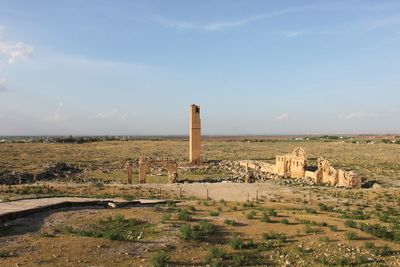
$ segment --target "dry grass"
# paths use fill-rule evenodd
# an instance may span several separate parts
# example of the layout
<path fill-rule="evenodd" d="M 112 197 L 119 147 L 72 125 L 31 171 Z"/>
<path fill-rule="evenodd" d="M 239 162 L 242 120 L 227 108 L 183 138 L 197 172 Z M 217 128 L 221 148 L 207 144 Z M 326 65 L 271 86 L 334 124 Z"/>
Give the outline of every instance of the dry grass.
<path fill-rule="evenodd" d="M 188 140 L 163 140 L 159 141 L 145 140 L 137 140 L 135 141 L 116 141 L 80 144 L 0 144 L 0 169 L 36 172 L 49 162 L 65 162 L 86 168 L 92 169 L 95 177 L 118 180 L 125 177 L 123 170 L 126 160 L 137 158 L 141 156 L 168 157 L 176 159 L 181 162 L 186 162 L 188 157 Z M 281 140 L 261 142 L 244 142 L 240 140 L 229 141 L 217 140 L 205 140 L 202 145 L 203 155 L 204 160 L 225 160 L 254 159 L 274 161 L 275 155 L 291 152 L 295 147 L 303 147 L 306 151 L 311 163 L 315 164 L 317 158 L 323 156 L 331 160 L 335 167 L 355 170 L 366 178 L 378 180 L 389 183 L 398 183 L 400 179 L 400 146 L 396 144 L 385 144 L 381 143 L 373 144 L 354 144 L 337 141 L 333 142 L 313 141 L 301 141 Z"/>

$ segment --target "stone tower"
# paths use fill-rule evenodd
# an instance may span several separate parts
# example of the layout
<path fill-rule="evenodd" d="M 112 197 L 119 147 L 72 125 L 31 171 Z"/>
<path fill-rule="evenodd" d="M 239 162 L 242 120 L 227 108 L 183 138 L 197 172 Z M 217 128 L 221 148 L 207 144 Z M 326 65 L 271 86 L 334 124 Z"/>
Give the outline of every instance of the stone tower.
<path fill-rule="evenodd" d="M 200 107 L 196 105 L 192 104 L 190 107 L 190 154 L 189 156 L 190 160 L 190 164 L 195 165 L 200 165 L 201 163 L 201 126 L 200 111 Z"/>

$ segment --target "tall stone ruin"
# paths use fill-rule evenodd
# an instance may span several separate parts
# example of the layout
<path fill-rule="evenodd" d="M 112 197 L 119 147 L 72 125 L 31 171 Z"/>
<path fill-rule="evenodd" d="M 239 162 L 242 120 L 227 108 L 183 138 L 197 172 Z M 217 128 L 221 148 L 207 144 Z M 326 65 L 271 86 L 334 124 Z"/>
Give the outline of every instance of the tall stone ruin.
<path fill-rule="evenodd" d="M 192 104 L 190 107 L 190 149 L 189 160 L 191 165 L 201 165 L 201 127 L 200 110 L 200 106 L 199 106 Z"/>

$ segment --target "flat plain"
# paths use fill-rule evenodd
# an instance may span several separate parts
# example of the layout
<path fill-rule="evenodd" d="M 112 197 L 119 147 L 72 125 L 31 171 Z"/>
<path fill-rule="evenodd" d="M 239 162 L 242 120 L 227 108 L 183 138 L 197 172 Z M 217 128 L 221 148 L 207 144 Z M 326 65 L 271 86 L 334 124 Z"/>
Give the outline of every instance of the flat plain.
<path fill-rule="evenodd" d="M 8 222 L 0 226 L 0 266 L 400 266 L 400 192 L 399 188 L 400 164 L 400 144 L 313 140 L 294 141 L 290 139 L 263 140 L 227 139 L 205 139 L 202 148 L 204 161 L 251 159 L 274 161 L 275 155 L 288 153 L 297 147 L 303 147 L 307 153 L 311 164 L 315 164 L 317 158 L 323 156 L 332 160 L 334 166 L 355 170 L 367 179 L 379 181 L 383 188 L 346 189 L 323 186 L 287 185 L 268 183 L 243 184 L 225 183 L 198 183 L 168 184 L 165 175 L 150 175 L 148 184 L 126 184 L 125 162 L 143 156 L 176 158 L 182 166 L 187 160 L 187 139 L 117 141 L 76 144 L 0 144 L 0 165 L 3 170 L 34 172 L 40 171 L 47 163 L 64 162 L 88 170 L 90 176 L 108 183 L 77 183 L 73 181 L 44 181 L 32 184 L 1 186 L 0 199 L 8 201 L 24 198 L 55 196 L 80 196 L 94 198 L 112 197 L 130 199 L 148 198 L 169 200 L 166 204 L 146 207 L 104 209 L 94 208 L 61 209 L 40 213 Z M 185 179 L 197 180 L 206 176 L 213 177 L 224 174 L 218 174 L 197 172 L 193 173 L 183 169 L 179 174 Z"/>

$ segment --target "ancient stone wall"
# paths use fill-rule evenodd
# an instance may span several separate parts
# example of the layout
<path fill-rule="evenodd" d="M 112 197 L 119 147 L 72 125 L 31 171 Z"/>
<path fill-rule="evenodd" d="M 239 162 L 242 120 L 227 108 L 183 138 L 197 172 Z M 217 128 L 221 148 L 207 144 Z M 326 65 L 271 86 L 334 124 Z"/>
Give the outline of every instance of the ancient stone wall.
<path fill-rule="evenodd" d="M 301 178 L 305 179 L 310 178 L 316 184 L 327 184 L 333 186 L 340 186 L 344 187 L 357 188 L 361 187 L 362 179 L 358 175 L 351 171 L 347 171 L 339 169 L 335 169 L 332 165 L 330 161 L 324 158 L 319 158 L 317 169 L 316 171 L 311 171 L 307 166 L 307 156 L 302 148 L 296 148 L 291 154 L 276 156 L 276 164 L 274 165 L 267 162 L 248 160 L 237 161 L 236 164 L 248 171 L 259 173 L 266 173 L 270 177 Z"/>
<path fill-rule="evenodd" d="M 277 174 L 285 177 L 292 178 L 300 178 L 305 176 L 305 169 L 307 165 L 307 161 L 305 151 L 301 148 L 297 148 L 290 154 L 289 154 L 281 156 L 277 156 L 276 159 L 276 170 Z"/>

